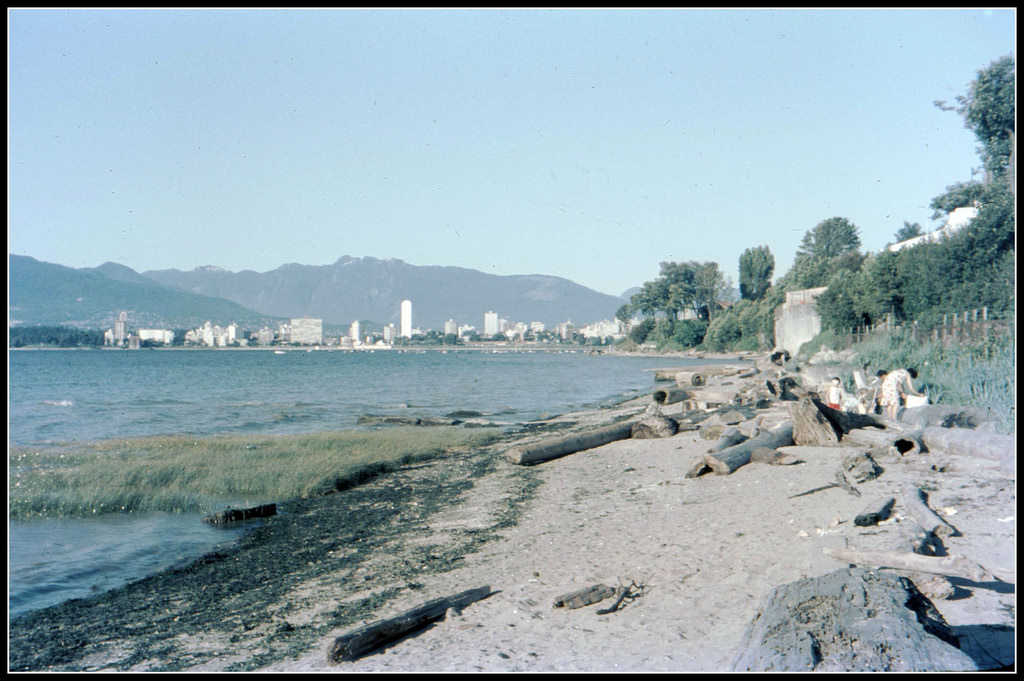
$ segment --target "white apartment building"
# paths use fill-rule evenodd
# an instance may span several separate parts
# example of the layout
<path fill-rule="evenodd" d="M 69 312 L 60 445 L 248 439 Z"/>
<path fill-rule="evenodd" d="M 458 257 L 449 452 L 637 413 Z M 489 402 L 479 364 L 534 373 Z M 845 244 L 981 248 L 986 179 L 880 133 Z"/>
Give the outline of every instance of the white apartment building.
<path fill-rule="evenodd" d="M 305 317 L 301 318 L 291 319 L 291 333 L 290 342 L 298 344 L 319 345 L 323 343 L 323 323 L 322 319 L 315 319 Z"/>
<path fill-rule="evenodd" d="M 351 323 L 350 327 L 349 336 L 353 341 L 357 343 L 361 342 L 361 327 L 360 322 L 357 320 Z"/>
<path fill-rule="evenodd" d="M 484 316 L 484 336 L 490 337 L 499 333 L 499 322 L 497 313 L 489 310 Z"/>
<path fill-rule="evenodd" d="M 141 342 L 150 341 L 169 345 L 173 343 L 174 337 L 174 331 L 165 329 L 138 329 L 138 335 Z"/>
<path fill-rule="evenodd" d="M 596 338 L 603 339 L 608 337 L 617 338 L 624 336 L 623 326 L 621 322 L 617 320 L 611 321 L 607 320 L 604 320 L 584 326 L 580 331 L 583 336 L 589 338 Z"/>
<path fill-rule="evenodd" d="M 445 322 L 444 327 L 444 335 L 458 335 L 458 324 L 452 319 L 450 319 Z"/>
<path fill-rule="evenodd" d="M 412 302 L 406 299 L 401 302 L 400 309 L 400 334 L 402 337 L 411 338 L 413 334 L 412 325 Z"/>

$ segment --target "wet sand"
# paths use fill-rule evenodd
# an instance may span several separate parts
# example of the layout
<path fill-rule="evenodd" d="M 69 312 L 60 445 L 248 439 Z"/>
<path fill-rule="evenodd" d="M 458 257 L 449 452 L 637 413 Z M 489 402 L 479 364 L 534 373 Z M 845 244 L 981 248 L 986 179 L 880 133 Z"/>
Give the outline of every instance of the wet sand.
<path fill-rule="evenodd" d="M 786 448 L 805 462 L 785 467 L 751 463 L 726 476 L 684 477 L 692 464 L 711 444 L 693 430 L 662 439 L 627 439 L 532 466 L 513 466 L 502 456 L 511 443 L 406 468 L 350 490 L 281 506 L 281 514 L 247 535 L 233 549 L 101 595 L 32 613 L 10 624 L 10 669 L 59 671 L 496 672 L 728 671 L 744 632 L 763 598 L 774 586 L 844 567 L 822 553 L 823 548 L 891 549 L 904 518 L 898 505 L 894 518 L 876 527 L 856 527 L 851 520 L 873 500 L 900 495 L 908 482 L 930 491 L 929 505 L 945 514 L 961 533 L 944 541 L 949 552 L 1001 571 L 1015 573 L 1015 481 L 1001 472 L 997 462 L 936 452 L 909 457 L 877 458 L 884 471 L 878 478 L 859 484 L 860 498 L 836 487 L 793 498 L 797 494 L 830 483 L 840 463 L 840 448 Z M 1012 582 L 951 580 L 954 593 L 934 602 L 980 667 L 1000 668 L 1013 662 L 1016 593 Z M 335 637 L 365 623 L 400 613 L 429 600 L 486 585 L 496 593 L 425 629 L 355 661 L 330 664 L 326 654 Z M 651 402 L 644 397 L 609 409 L 560 417 L 529 437 L 541 438 L 641 415 Z M 611 586 L 635 584 L 642 595 L 603 615 L 611 600 L 577 609 L 553 608 L 555 597 L 599 582 Z M 664 408 L 666 415 L 681 415 L 681 403 Z"/>

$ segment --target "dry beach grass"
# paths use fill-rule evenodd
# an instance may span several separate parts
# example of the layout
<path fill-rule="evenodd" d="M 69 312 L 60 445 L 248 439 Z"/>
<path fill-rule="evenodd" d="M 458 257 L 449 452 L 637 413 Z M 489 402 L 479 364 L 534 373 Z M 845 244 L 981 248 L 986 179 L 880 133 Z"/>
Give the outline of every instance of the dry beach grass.
<path fill-rule="evenodd" d="M 851 520 L 873 500 L 899 495 L 908 482 L 930 491 L 929 500 L 960 532 L 944 541 L 948 551 L 1007 574 L 1015 571 L 1015 483 L 994 461 L 940 453 L 880 458 L 883 474 L 859 485 L 860 498 L 835 487 L 796 497 L 792 496 L 830 483 L 841 461 L 840 447 L 786 448 L 804 462 L 791 466 L 745 465 L 730 475 L 684 476 L 710 443 L 693 430 L 662 439 L 626 439 L 529 467 L 508 464 L 502 446 L 412 465 L 350 490 L 294 505 L 240 542 L 239 546 L 181 570 L 160 575 L 88 601 L 73 602 L 12 623 L 11 669 L 59 670 L 349 672 L 502 672 L 727 671 L 762 598 L 774 587 L 807 576 L 822 575 L 844 566 L 823 554 L 823 548 L 890 549 L 905 517 L 898 505 L 893 519 L 875 527 L 856 527 Z M 954 592 L 934 602 L 979 665 L 998 669 L 1014 662 L 1015 593 L 1013 583 L 950 578 Z M 495 592 L 437 623 L 354 661 L 331 664 L 326 653 L 337 636 L 367 622 L 397 614 L 431 599 L 486 585 Z M 600 615 L 612 599 L 577 609 L 553 608 L 556 596 L 597 583 L 643 587 L 616 611 Z M 556 419 L 578 430 L 640 415 L 651 402 L 645 398 L 603 410 Z M 784 417 L 777 407 L 763 411 L 767 420 Z M 663 408 L 666 415 L 681 415 L 682 403 Z M 553 423 L 537 439 L 563 432 Z"/>

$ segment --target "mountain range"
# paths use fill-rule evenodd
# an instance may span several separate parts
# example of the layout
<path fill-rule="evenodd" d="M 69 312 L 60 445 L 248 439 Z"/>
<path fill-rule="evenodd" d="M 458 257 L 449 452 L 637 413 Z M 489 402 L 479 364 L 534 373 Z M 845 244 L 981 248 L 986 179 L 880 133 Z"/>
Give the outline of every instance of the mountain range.
<path fill-rule="evenodd" d="M 128 312 L 132 327 L 192 328 L 210 320 L 214 324 L 236 323 L 250 329 L 301 316 L 324 319 L 324 324 L 345 327 L 355 320 L 376 324 L 398 323 L 400 302 L 406 298 L 413 302 L 413 326 L 440 329 L 448 318 L 483 329 L 484 313 L 494 311 L 501 317 L 515 321 L 540 321 L 550 326 L 570 320 L 578 325 L 613 317 L 625 299 L 604 294 L 559 277 L 543 275 L 493 275 L 466 268 L 443 266 L 415 266 L 396 259 L 342 257 L 329 266 L 286 264 L 267 272 L 244 271 L 234 272 L 210 265 L 187 271 L 173 269 L 139 272 L 115 263 L 77 269 L 39 261 L 27 256 L 9 255 L 9 324 L 59 324 L 89 328 L 109 328 L 121 310 Z"/>

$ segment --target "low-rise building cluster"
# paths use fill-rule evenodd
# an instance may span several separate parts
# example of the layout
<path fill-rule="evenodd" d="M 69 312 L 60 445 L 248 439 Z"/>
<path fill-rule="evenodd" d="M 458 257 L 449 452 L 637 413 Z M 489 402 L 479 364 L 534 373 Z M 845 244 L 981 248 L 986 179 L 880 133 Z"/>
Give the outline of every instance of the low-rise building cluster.
<path fill-rule="evenodd" d="M 337 336 L 325 336 L 323 319 L 305 317 L 293 318 L 272 328 L 265 326 L 255 331 L 241 332 L 236 322 L 221 326 L 208 321 L 203 326 L 185 331 L 182 338 L 177 339 L 174 331 L 166 329 L 139 329 L 129 332 L 127 312 L 121 312 L 115 325 L 104 333 L 105 345 L 134 348 L 156 345 L 173 345 L 177 340 L 186 346 L 205 347 L 221 347 L 293 345 L 339 347 L 350 349 L 391 347 L 403 340 L 438 334 L 433 330 L 413 326 L 412 301 L 403 300 L 399 310 L 400 325 L 389 323 L 379 331 L 369 332 L 359 320 L 352 322 L 347 333 Z M 501 318 L 494 310 L 484 314 L 482 334 L 475 326 L 450 319 L 444 323 L 442 337 L 458 340 L 504 340 L 516 342 L 535 340 L 572 341 L 579 337 L 600 343 L 622 339 L 628 330 L 622 322 L 605 320 L 578 327 L 568 320 L 549 331 L 543 322 L 519 322 Z"/>

